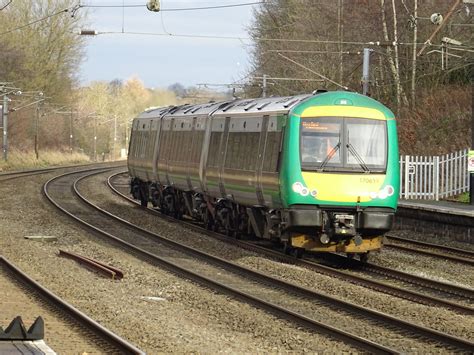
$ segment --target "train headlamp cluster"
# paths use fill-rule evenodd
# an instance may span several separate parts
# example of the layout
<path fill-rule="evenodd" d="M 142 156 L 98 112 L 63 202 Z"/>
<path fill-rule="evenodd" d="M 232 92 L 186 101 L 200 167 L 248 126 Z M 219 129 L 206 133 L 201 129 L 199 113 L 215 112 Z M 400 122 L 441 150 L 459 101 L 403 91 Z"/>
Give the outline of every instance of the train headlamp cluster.
<path fill-rule="evenodd" d="M 311 191 L 300 182 L 295 182 L 292 186 L 292 188 L 294 192 L 299 194 L 304 197 L 310 195 L 314 197 L 316 197 L 317 193 L 317 190 L 315 189 L 311 190 Z"/>
<path fill-rule="evenodd" d="M 395 190 L 394 191 L 394 187 L 390 185 L 386 185 L 384 188 L 377 192 L 371 192 L 370 194 L 370 198 L 375 199 L 375 198 L 384 199 L 393 195 Z"/>

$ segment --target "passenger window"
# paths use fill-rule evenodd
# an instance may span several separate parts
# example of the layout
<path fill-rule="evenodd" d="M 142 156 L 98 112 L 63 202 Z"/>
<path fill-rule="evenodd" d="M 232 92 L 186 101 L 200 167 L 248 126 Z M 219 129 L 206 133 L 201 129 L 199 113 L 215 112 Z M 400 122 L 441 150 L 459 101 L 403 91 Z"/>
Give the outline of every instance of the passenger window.
<path fill-rule="evenodd" d="M 278 132 L 268 132 L 267 137 L 265 151 L 263 166 L 263 171 L 272 172 L 276 172 L 278 167 L 279 150 L 282 136 L 282 131 Z"/>
<path fill-rule="evenodd" d="M 222 133 L 223 132 L 212 132 L 209 147 L 208 161 L 207 164 L 208 166 L 217 167 L 219 151 L 219 145 Z"/>
<path fill-rule="evenodd" d="M 236 143 L 237 143 L 235 138 L 236 138 L 237 133 L 231 132 L 228 135 L 227 147 L 225 166 L 227 168 L 234 168 L 235 162 L 238 152 L 238 148 L 239 148 Z"/>

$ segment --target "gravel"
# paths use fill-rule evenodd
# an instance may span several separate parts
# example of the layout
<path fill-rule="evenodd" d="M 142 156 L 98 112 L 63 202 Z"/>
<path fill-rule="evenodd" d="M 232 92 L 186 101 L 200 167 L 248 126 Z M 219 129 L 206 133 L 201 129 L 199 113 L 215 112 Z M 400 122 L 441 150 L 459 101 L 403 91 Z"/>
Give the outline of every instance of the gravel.
<path fill-rule="evenodd" d="M 0 251 L 8 258 L 46 287 L 103 325 L 148 353 L 167 352 L 231 353 L 346 352 L 356 352 L 352 347 L 320 334 L 315 334 L 278 319 L 250 306 L 209 290 L 148 264 L 116 248 L 79 228 L 41 197 L 42 185 L 51 174 L 5 182 L 0 185 L 1 202 L 0 217 Z M 83 268 L 71 260 L 58 257 L 58 249 L 66 249 L 110 264 L 125 271 L 125 278 L 121 281 L 108 280 Z M 113 197 L 101 181 L 93 190 L 94 198 L 113 205 L 123 210 L 131 210 L 130 206 Z M 44 242 L 23 239 L 27 235 L 52 235 L 58 237 L 58 241 Z M 189 233 L 179 226 L 167 224 L 174 232 L 175 237 Z M 221 245 L 222 253 L 229 253 L 229 246 Z M 196 235 L 204 244 L 208 241 Z M 156 220 L 150 224 L 161 226 Z"/>
<path fill-rule="evenodd" d="M 140 208 L 135 208 L 123 199 L 111 193 L 104 185 L 104 175 L 89 179 L 86 185 L 81 187 L 81 192 L 101 207 L 128 220 L 132 221 L 151 231 L 164 235 L 173 240 L 184 242 L 190 246 L 197 247 L 209 253 L 238 263 L 300 285 L 320 291 L 332 296 L 393 315 L 399 318 L 467 339 L 472 339 L 474 326 L 474 320 L 470 317 L 465 316 L 446 309 L 421 305 L 338 280 L 300 267 L 281 263 L 189 230 L 176 223 L 169 223 L 149 214 L 145 213 Z M 431 277 L 454 280 L 465 286 L 472 286 L 472 267 L 449 263 L 447 268 L 445 263 L 435 262 L 428 264 L 421 260 L 412 260 L 406 255 L 395 255 L 384 250 L 374 256 L 376 260 L 387 261 L 394 267 L 404 270 L 410 269 L 415 273 L 420 274 L 425 273 Z"/>
<path fill-rule="evenodd" d="M 390 231 L 389 235 L 410 239 L 412 239 L 424 242 L 437 244 L 450 247 L 463 249 L 469 251 L 474 252 L 474 244 L 470 243 L 463 242 L 457 241 L 453 239 L 448 236 L 443 236 L 437 235 L 430 233 L 425 233 L 413 232 L 412 230 L 405 228 L 401 228 Z"/>
<path fill-rule="evenodd" d="M 474 288 L 474 279 L 473 275 L 474 267 L 453 261 L 412 253 L 406 253 L 393 249 L 387 248 L 378 253 L 374 253 L 370 260 L 373 263 L 378 265 L 392 268 L 415 275 L 468 288 Z"/>

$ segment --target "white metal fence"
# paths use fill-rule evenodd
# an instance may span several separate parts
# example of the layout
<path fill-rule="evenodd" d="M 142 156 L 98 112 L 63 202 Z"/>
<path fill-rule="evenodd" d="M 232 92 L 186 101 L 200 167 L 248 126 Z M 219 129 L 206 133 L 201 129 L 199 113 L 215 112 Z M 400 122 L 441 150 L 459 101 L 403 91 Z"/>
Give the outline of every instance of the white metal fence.
<path fill-rule="evenodd" d="M 440 156 L 410 156 L 406 155 L 400 157 L 400 198 L 407 199 L 428 199 L 437 200 L 469 191 L 469 175 L 467 166 L 468 162 L 468 149 Z"/>

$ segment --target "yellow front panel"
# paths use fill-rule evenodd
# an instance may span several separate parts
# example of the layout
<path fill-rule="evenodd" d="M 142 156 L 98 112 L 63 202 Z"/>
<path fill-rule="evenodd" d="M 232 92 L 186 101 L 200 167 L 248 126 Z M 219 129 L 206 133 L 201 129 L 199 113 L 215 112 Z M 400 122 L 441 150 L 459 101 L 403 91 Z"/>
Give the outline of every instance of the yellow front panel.
<path fill-rule="evenodd" d="M 322 244 L 318 239 L 314 239 L 306 235 L 296 235 L 291 238 L 291 245 L 294 247 L 302 248 L 308 251 L 319 252 L 332 252 L 355 253 L 364 253 L 370 251 L 377 250 L 381 249 L 383 242 L 383 237 L 379 236 L 368 238 L 363 239 L 362 244 L 358 245 L 352 240 L 345 242 L 338 242 L 340 243 L 331 242 L 328 244 Z"/>
<path fill-rule="evenodd" d="M 305 172 L 303 170 L 302 174 L 305 186 L 312 192 L 315 188 L 318 194 L 314 197 L 319 200 L 339 202 L 357 202 L 359 197 L 361 202 L 366 202 L 371 200 L 370 193 L 377 193 L 381 188 L 385 179 L 385 175 L 381 174 L 369 174 L 371 175 L 361 174 L 354 175 L 346 174 L 333 174 L 327 173 Z"/>

